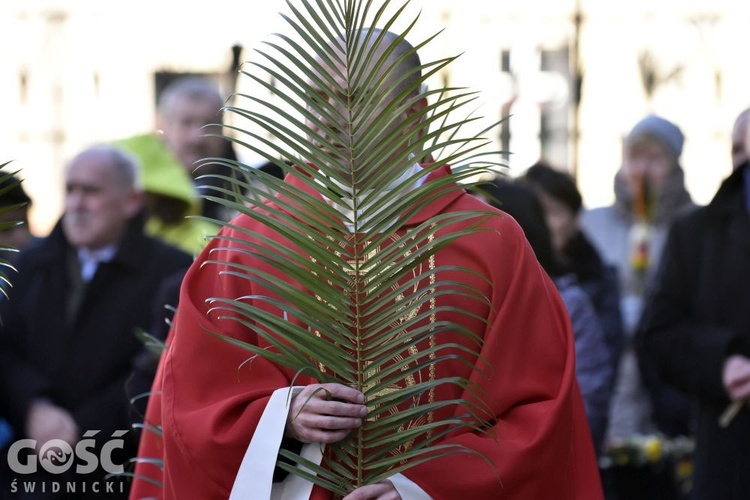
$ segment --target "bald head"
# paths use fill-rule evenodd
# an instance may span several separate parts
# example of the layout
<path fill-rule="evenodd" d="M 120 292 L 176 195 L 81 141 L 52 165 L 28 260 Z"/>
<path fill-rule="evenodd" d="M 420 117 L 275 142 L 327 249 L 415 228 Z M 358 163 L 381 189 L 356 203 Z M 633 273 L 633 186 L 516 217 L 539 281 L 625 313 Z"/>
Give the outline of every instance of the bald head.
<path fill-rule="evenodd" d="M 393 32 L 376 29 L 365 29 L 360 32 L 360 40 L 367 43 L 371 46 L 377 44 L 378 48 L 377 54 L 382 55 L 385 51 L 390 51 L 386 60 L 385 68 L 393 66 L 393 70 L 389 77 L 391 83 L 401 80 L 398 84 L 396 90 L 397 94 L 411 87 L 417 91 L 421 78 L 421 62 L 417 52 L 410 43 Z"/>
<path fill-rule="evenodd" d="M 320 162 L 332 166 L 357 186 L 364 187 L 377 172 L 394 168 L 403 169 L 408 157 L 419 152 L 414 140 L 415 133 L 420 131 L 421 112 L 428 103 L 419 93 L 422 78 L 420 60 L 413 46 L 394 33 L 372 28 L 358 31 L 353 40 L 333 39 L 329 45 L 337 54 L 321 54 L 318 78 L 310 82 L 311 92 L 319 97 L 308 108 L 312 116 L 306 123 L 317 148 L 338 160 L 333 162 L 324 157 Z"/>
<path fill-rule="evenodd" d="M 368 49 L 375 48 L 374 55 L 367 64 L 365 74 L 377 71 L 380 76 L 386 75 L 383 85 L 395 87 L 391 93 L 395 97 L 409 88 L 415 89 L 411 94 L 417 93 L 421 79 L 421 62 L 418 54 L 412 45 L 405 39 L 400 37 L 396 33 L 376 28 L 365 28 L 358 32 L 357 39 L 359 46 Z M 342 49 L 343 41 L 339 39 L 332 43 Z M 380 59 L 386 56 L 382 61 Z"/>

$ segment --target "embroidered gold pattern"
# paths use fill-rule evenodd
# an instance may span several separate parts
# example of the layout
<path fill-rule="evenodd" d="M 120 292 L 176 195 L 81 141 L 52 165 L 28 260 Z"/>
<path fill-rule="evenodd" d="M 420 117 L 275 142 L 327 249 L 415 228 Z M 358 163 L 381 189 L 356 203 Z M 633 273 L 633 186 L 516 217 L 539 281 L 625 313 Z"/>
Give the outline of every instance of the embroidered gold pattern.
<path fill-rule="evenodd" d="M 391 324 L 392 332 L 389 341 L 399 337 L 404 337 L 404 342 L 409 342 L 408 333 L 403 326 L 419 315 L 423 305 L 427 304 L 431 313 L 428 321 L 432 326 L 436 321 L 436 300 L 433 295 L 427 303 L 424 299 L 427 294 L 434 295 L 434 286 L 436 282 L 435 270 L 436 266 L 434 254 L 411 271 L 411 279 L 415 280 L 423 274 L 425 265 L 429 271 L 428 275 L 429 287 L 422 286 L 424 278 L 409 285 L 409 289 L 397 294 L 394 299 L 404 313 Z M 413 386 L 423 381 L 423 376 L 427 376 L 429 381 L 434 381 L 436 374 L 435 359 L 436 355 L 432 349 L 435 347 L 435 338 L 431 334 L 428 338 L 430 350 L 428 357 L 431 361 L 425 374 L 423 369 L 415 373 L 406 373 L 401 381 L 383 389 L 372 398 L 391 394 L 404 388 Z M 377 257 L 382 248 L 365 248 L 366 252 L 360 262 L 350 261 L 346 273 L 353 277 L 356 269 L 365 277 L 363 284 L 366 288 L 378 276 L 367 276 L 379 263 Z M 400 426 L 399 432 L 434 422 L 434 414 L 430 411 Z M 411 345 L 405 352 L 394 357 L 394 361 L 403 362 L 407 356 L 417 360 L 420 351 L 418 345 Z M 404 258 L 409 258 L 412 252 L 397 234 L 391 236 L 392 243 L 404 247 Z M 405 453 L 414 445 L 412 440 L 390 452 L 394 455 Z M 366 379 L 378 380 L 379 368 L 367 366 Z M 433 403 L 435 399 L 434 387 L 426 395 L 428 403 Z M 319 368 L 324 374 L 328 371 L 325 365 L 318 363 Z M 402 285 L 395 284 L 390 288 L 396 293 Z M 391 267 L 398 264 L 392 263 L 379 272 L 384 273 Z M 399 412 L 399 408 L 391 408 L 388 413 L 394 414 Z M 434 232 L 426 238 L 431 242 L 434 238 Z M 424 396 L 420 396 L 413 404 L 417 405 Z M 405 372 L 409 371 L 408 365 L 401 369 Z M 320 331 L 314 331 L 314 335 L 321 336 Z M 316 296 L 317 300 L 322 300 L 321 296 Z M 371 420 L 375 420 L 379 417 L 375 415 Z M 378 292 L 371 289 L 368 293 Z M 432 431 L 426 437 L 431 437 Z M 337 306 L 329 304 L 332 308 Z"/>

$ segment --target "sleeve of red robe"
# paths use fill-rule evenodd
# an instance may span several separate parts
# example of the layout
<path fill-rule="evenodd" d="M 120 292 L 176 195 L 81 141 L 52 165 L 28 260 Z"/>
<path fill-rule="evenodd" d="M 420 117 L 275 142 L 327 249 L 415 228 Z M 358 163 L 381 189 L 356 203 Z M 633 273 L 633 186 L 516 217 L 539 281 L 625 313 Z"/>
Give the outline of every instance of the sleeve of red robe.
<path fill-rule="evenodd" d="M 487 391 L 496 419 L 494 438 L 465 432 L 448 439 L 485 455 L 492 464 L 470 454 L 458 454 L 427 462 L 404 473 L 434 498 L 596 499 L 602 497 L 588 426 L 575 377 L 573 338 L 565 309 L 554 286 L 537 263 L 517 224 L 507 217 L 498 217 L 492 231 L 462 239 L 452 254 L 490 279 L 493 284 L 489 295 L 496 310 L 484 332 L 485 340 L 482 355 L 492 363 L 492 369 L 473 373 L 471 378 Z M 290 374 L 261 359 L 246 364 L 248 353 L 205 333 L 206 328 L 219 329 L 215 318 L 206 315 L 205 298 L 220 295 L 238 297 L 247 292 L 237 278 L 217 277 L 216 269 L 201 271 L 201 263 L 217 243 L 213 241 L 186 276 L 172 340 L 157 377 L 163 397 L 151 399 L 148 417 L 163 417 L 164 443 L 142 441 L 140 457 L 164 455 L 163 490 L 146 486 L 144 481 L 136 481 L 131 498 L 142 498 L 150 494 L 171 498 L 227 498 L 237 470 L 270 394 L 277 388 L 290 385 Z M 248 340 L 248 332 L 232 322 L 223 321 L 221 331 Z"/>

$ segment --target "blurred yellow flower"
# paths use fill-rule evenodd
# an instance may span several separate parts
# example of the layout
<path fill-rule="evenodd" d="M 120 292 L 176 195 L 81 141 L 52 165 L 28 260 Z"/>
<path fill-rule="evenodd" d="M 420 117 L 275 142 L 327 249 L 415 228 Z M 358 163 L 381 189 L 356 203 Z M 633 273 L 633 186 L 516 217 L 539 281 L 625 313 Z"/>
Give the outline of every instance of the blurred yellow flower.
<path fill-rule="evenodd" d="M 647 460 L 653 463 L 657 462 L 661 459 L 662 455 L 662 448 L 663 450 L 662 441 L 658 437 L 652 436 L 647 439 L 643 445 L 643 450 Z"/>

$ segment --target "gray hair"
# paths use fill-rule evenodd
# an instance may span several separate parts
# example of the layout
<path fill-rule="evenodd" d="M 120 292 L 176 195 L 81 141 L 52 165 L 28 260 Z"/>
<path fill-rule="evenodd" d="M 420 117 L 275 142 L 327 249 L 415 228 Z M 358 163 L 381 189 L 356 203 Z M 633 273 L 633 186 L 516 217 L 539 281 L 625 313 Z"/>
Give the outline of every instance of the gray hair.
<path fill-rule="evenodd" d="M 158 101 L 158 111 L 163 114 L 168 114 L 171 110 L 175 101 L 179 98 L 185 98 L 189 100 L 210 100 L 215 102 L 217 108 L 217 112 L 220 112 L 225 100 L 217 85 L 207 78 L 199 76 L 186 76 L 178 78 L 167 85 L 160 95 Z"/>
<path fill-rule="evenodd" d="M 124 188 L 139 191 L 143 190 L 142 174 L 140 162 L 135 155 L 117 146 L 109 144 L 96 144 L 85 149 L 76 155 L 68 164 L 72 164 L 85 157 L 92 156 L 100 156 L 103 162 L 107 162 L 112 168 L 112 173 L 117 184 Z"/>

